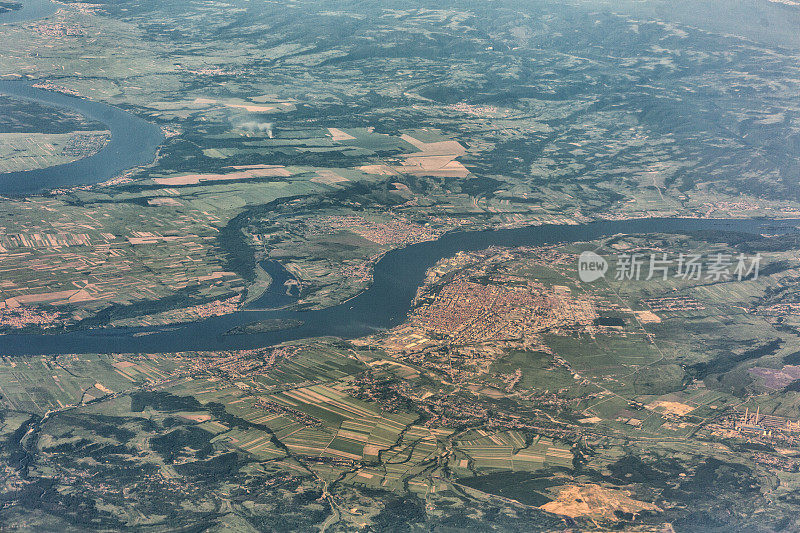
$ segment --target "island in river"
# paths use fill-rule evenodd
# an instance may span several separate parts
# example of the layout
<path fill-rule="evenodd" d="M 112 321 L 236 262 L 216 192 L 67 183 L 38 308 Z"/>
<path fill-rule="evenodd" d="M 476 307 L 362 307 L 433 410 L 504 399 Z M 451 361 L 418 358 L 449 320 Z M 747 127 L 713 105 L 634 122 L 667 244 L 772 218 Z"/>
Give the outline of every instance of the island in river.
<path fill-rule="evenodd" d="M 0 195 L 11 196 L 20 196 L 40 193 L 47 190 L 80 186 L 103 182 L 131 168 L 151 163 L 164 138 L 161 128 L 122 109 L 102 103 L 57 92 L 32 87 L 28 82 L 13 80 L 0 80 L 0 94 L 53 107 L 68 109 L 88 119 L 102 123 L 111 133 L 111 139 L 98 153 L 72 162 L 34 170 L 0 173 Z"/>
<path fill-rule="evenodd" d="M 55 13 L 58 9 L 58 5 L 50 0 L 26 0 L 23 2 L 5 0 L 0 2 L 0 25 L 5 24 L 28 22 L 45 18 Z"/>

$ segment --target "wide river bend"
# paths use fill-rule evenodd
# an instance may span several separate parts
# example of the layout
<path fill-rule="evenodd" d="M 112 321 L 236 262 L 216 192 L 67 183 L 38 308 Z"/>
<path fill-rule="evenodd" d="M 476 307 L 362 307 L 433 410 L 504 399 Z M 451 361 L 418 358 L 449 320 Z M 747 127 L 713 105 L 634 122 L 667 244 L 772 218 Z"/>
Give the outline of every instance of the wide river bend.
<path fill-rule="evenodd" d="M 376 264 L 373 284 L 366 290 L 344 304 L 320 310 L 302 311 L 276 310 L 244 310 L 183 325 L 140 328 L 94 329 L 55 334 L 18 334 L 0 335 L 0 355 L 36 355 L 70 353 L 160 353 L 201 350 L 251 349 L 296 339 L 317 336 L 358 337 L 398 325 L 404 321 L 419 287 L 423 283 L 426 271 L 440 259 L 452 256 L 459 251 L 472 251 L 494 246 L 529 246 L 587 241 L 616 234 L 688 233 L 702 231 L 720 231 L 753 234 L 797 234 L 800 220 L 777 221 L 749 219 L 714 220 L 710 219 L 651 218 L 619 221 L 601 221 L 578 225 L 546 225 L 496 230 L 449 233 L 434 241 L 424 242 L 389 252 Z M 224 335 L 234 327 L 266 319 L 299 320 L 304 324 L 296 328 L 254 334 Z"/>
<path fill-rule="evenodd" d="M 80 330 L 66 333 L 0 335 L 0 355 L 36 355 L 74 353 L 147 353 L 241 349 L 254 348 L 306 337 L 327 336 L 353 338 L 396 326 L 404 321 L 427 270 L 440 259 L 452 256 L 457 252 L 479 250 L 493 245 L 511 247 L 587 241 L 615 234 L 681 233 L 712 230 L 754 234 L 769 233 L 797 233 L 798 220 L 777 221 L 745 219 L 722 220 L 653 218 L 618 221 L 601 221 L 578 225 L 546 225 L 497 230 L 449 233 L 434 241 L 421 243 L 387 253 L 376 265 L 373 284 L 365 291 L 341 305 L 314 311 L 246 309 L 231 314 L 177 326 Z M 70 163 L 32 171 L 0 174 L 0 194 L 26 195 L 49 189 L 95 183 L 109 179 L 126 169 L 151 161 L 164 136 L 158 127 L 121 109 L 100 103 L 31 87 L 26 82 L 0 80 L 0 93 L 68 109 L 105 124 L 112 133 L 110 142 L 95 155 Z M 224 335 L 235 327 L 258 321 L 276 319 L 303 323 L 299 327 L 253 334 Z M 287 300 L 275 291 L 268 291 L 256 304 Z"/>

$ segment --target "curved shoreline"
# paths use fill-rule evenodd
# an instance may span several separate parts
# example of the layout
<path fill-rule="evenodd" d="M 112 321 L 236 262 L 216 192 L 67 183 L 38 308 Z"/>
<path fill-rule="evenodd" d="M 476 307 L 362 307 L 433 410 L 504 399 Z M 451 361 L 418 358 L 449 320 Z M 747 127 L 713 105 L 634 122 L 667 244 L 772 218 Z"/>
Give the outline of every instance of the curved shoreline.
<path fill-rule="evenodd" d="M 0 80 L 0 94 L 19 99 L 35 101 L 48 106 L 68 109 L 105 125 L 111 132 L 111 139 L 98 153 L 72 162 L 34 170 L 0 173 L 0 195 L 11 196 L 20 196 L 40 193 L 47 190 L 95 184 L 108 180 L 128 169 L 152 163 L 158 149 L 165 137 L 159 127 L 122 109 L 106 104 L 51 91 L 36 88 L 23 81 Z"/>
<path fill-rule="evenodd" d="M 59 9 L 59 5 L 49 0 L 25 0 L 21 9 L 0 14 L 0 25 L 29 22 L 47 17 L 52 15 Z"/>
<path fill-rule="evenodd" d="M 493 246 L 527 246 L 588 241 L 601 237 L 620 234 L 690 233 L 700 231 L 722 231 L 751 234 L 772 233 L 798 233 L 799 220 L 721 219 L 676 219 L 656 218 L 615 221 L 601 221 L 578 225 L 545 225 L 508 229 L 449 233 L 437 240 L 420 243 L 389 252 L 376 264 L 373 283 L 368 289 L 341 305 L 313 311 L 261 310 L 244 310 L 179 326 L 99 329 L 49 335 L 14 334 L 0 335 L 0 355 L 46 355 L 72 353 L 166 353 L 172 352 L 251 349 L 303 338 L 328 336 L 355 338 L 399 325 L 405 320 L 418 288 L 422 284 L 426 271 L 440 259 L 454 255 L 457 251 L 473 251 Z M 230 336 L 224 334 L 235 327 L 265 319 L 302 320 L 303 325 L 292 329 L 254 334 Z"/>

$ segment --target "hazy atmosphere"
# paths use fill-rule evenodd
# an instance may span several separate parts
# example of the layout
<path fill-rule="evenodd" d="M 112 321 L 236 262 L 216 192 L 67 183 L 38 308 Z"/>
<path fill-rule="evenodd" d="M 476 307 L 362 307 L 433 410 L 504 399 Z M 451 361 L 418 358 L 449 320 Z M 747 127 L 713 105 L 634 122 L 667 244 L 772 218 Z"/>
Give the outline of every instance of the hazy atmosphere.
<path fill-rule="evenodd" d="M 0 0 L 0 531 L 271 532 L 800 532 L 800 0 L 385 1 L 281 0 Z"/>

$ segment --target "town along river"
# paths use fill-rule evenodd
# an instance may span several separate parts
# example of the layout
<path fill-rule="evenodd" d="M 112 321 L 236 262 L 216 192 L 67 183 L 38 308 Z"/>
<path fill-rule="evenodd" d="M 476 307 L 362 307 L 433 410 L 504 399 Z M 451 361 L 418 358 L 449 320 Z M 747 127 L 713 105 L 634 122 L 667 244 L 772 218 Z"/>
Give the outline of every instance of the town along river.
<path fill-rule="evenodd" d="M 0 80 L 0 94 L 23 100 L 35 101 L 44 105 L 71 110 L 89 119 L 103 123 L 111 133 L 110 141 L 96 154 L 68 163 L 35 170 L 0 173 L 0 195 L 13 196 L 33 194 L 46 190 L 98 183 L 112 178 L 125 170 L 152 162 L 158 146 L 165 140 L 160 128 L 124 110 L 105 104 L 33 87 L 22 81 Z"/>
<path fill-rule="evenodd" d="M 264 309 L 273 309 L 285 307 L 298 301 L 300 284 L 296 277 L 286 270 L 284 266 L 278 262 L 273 260 L 261 261 L 259 265 L 270 277 L 272 281 L 267 289 L 256 299 L 249 304 L 246 308 L 255 310 Z"/>
<path fill-rule="evenodd" d="M 586 241 L 615 234 L 683 233 L 701 231 L 719 231 L 758 234 L 798 233 L 797 226 L 800 221 L 679 219 L 634 219 L 622 221 L 602 221 L 579 225 L 546 225 L 488 231 L 448 233 L 435 241 L 421 243 L 387 253 L 375 266 L 374 281 L 370 288 L 343 304 L 321 310 L 303 311 L 275 310 L 245 310 L 184 325 L 142 328 L 96 329 L 57 334 L 28 335 L 22 334 L 0 335 L 0 355 L 29 355 L 75 353 L 160 353 L 199 350 L 222 350 L 255 348 L 300 338 L 320 336 L 358 337 L 396 326 L 404 321 L 427 269 L 443 258 L 449 257 L 460 251 L 480 250 L 493 245 L 510 247 Z M 269 327 L 257 333 L 232 335 L 227 333 L 238 327 L 260 321 L 272 324 L 286 323 L 291 326 L 284 329 Z"/>

